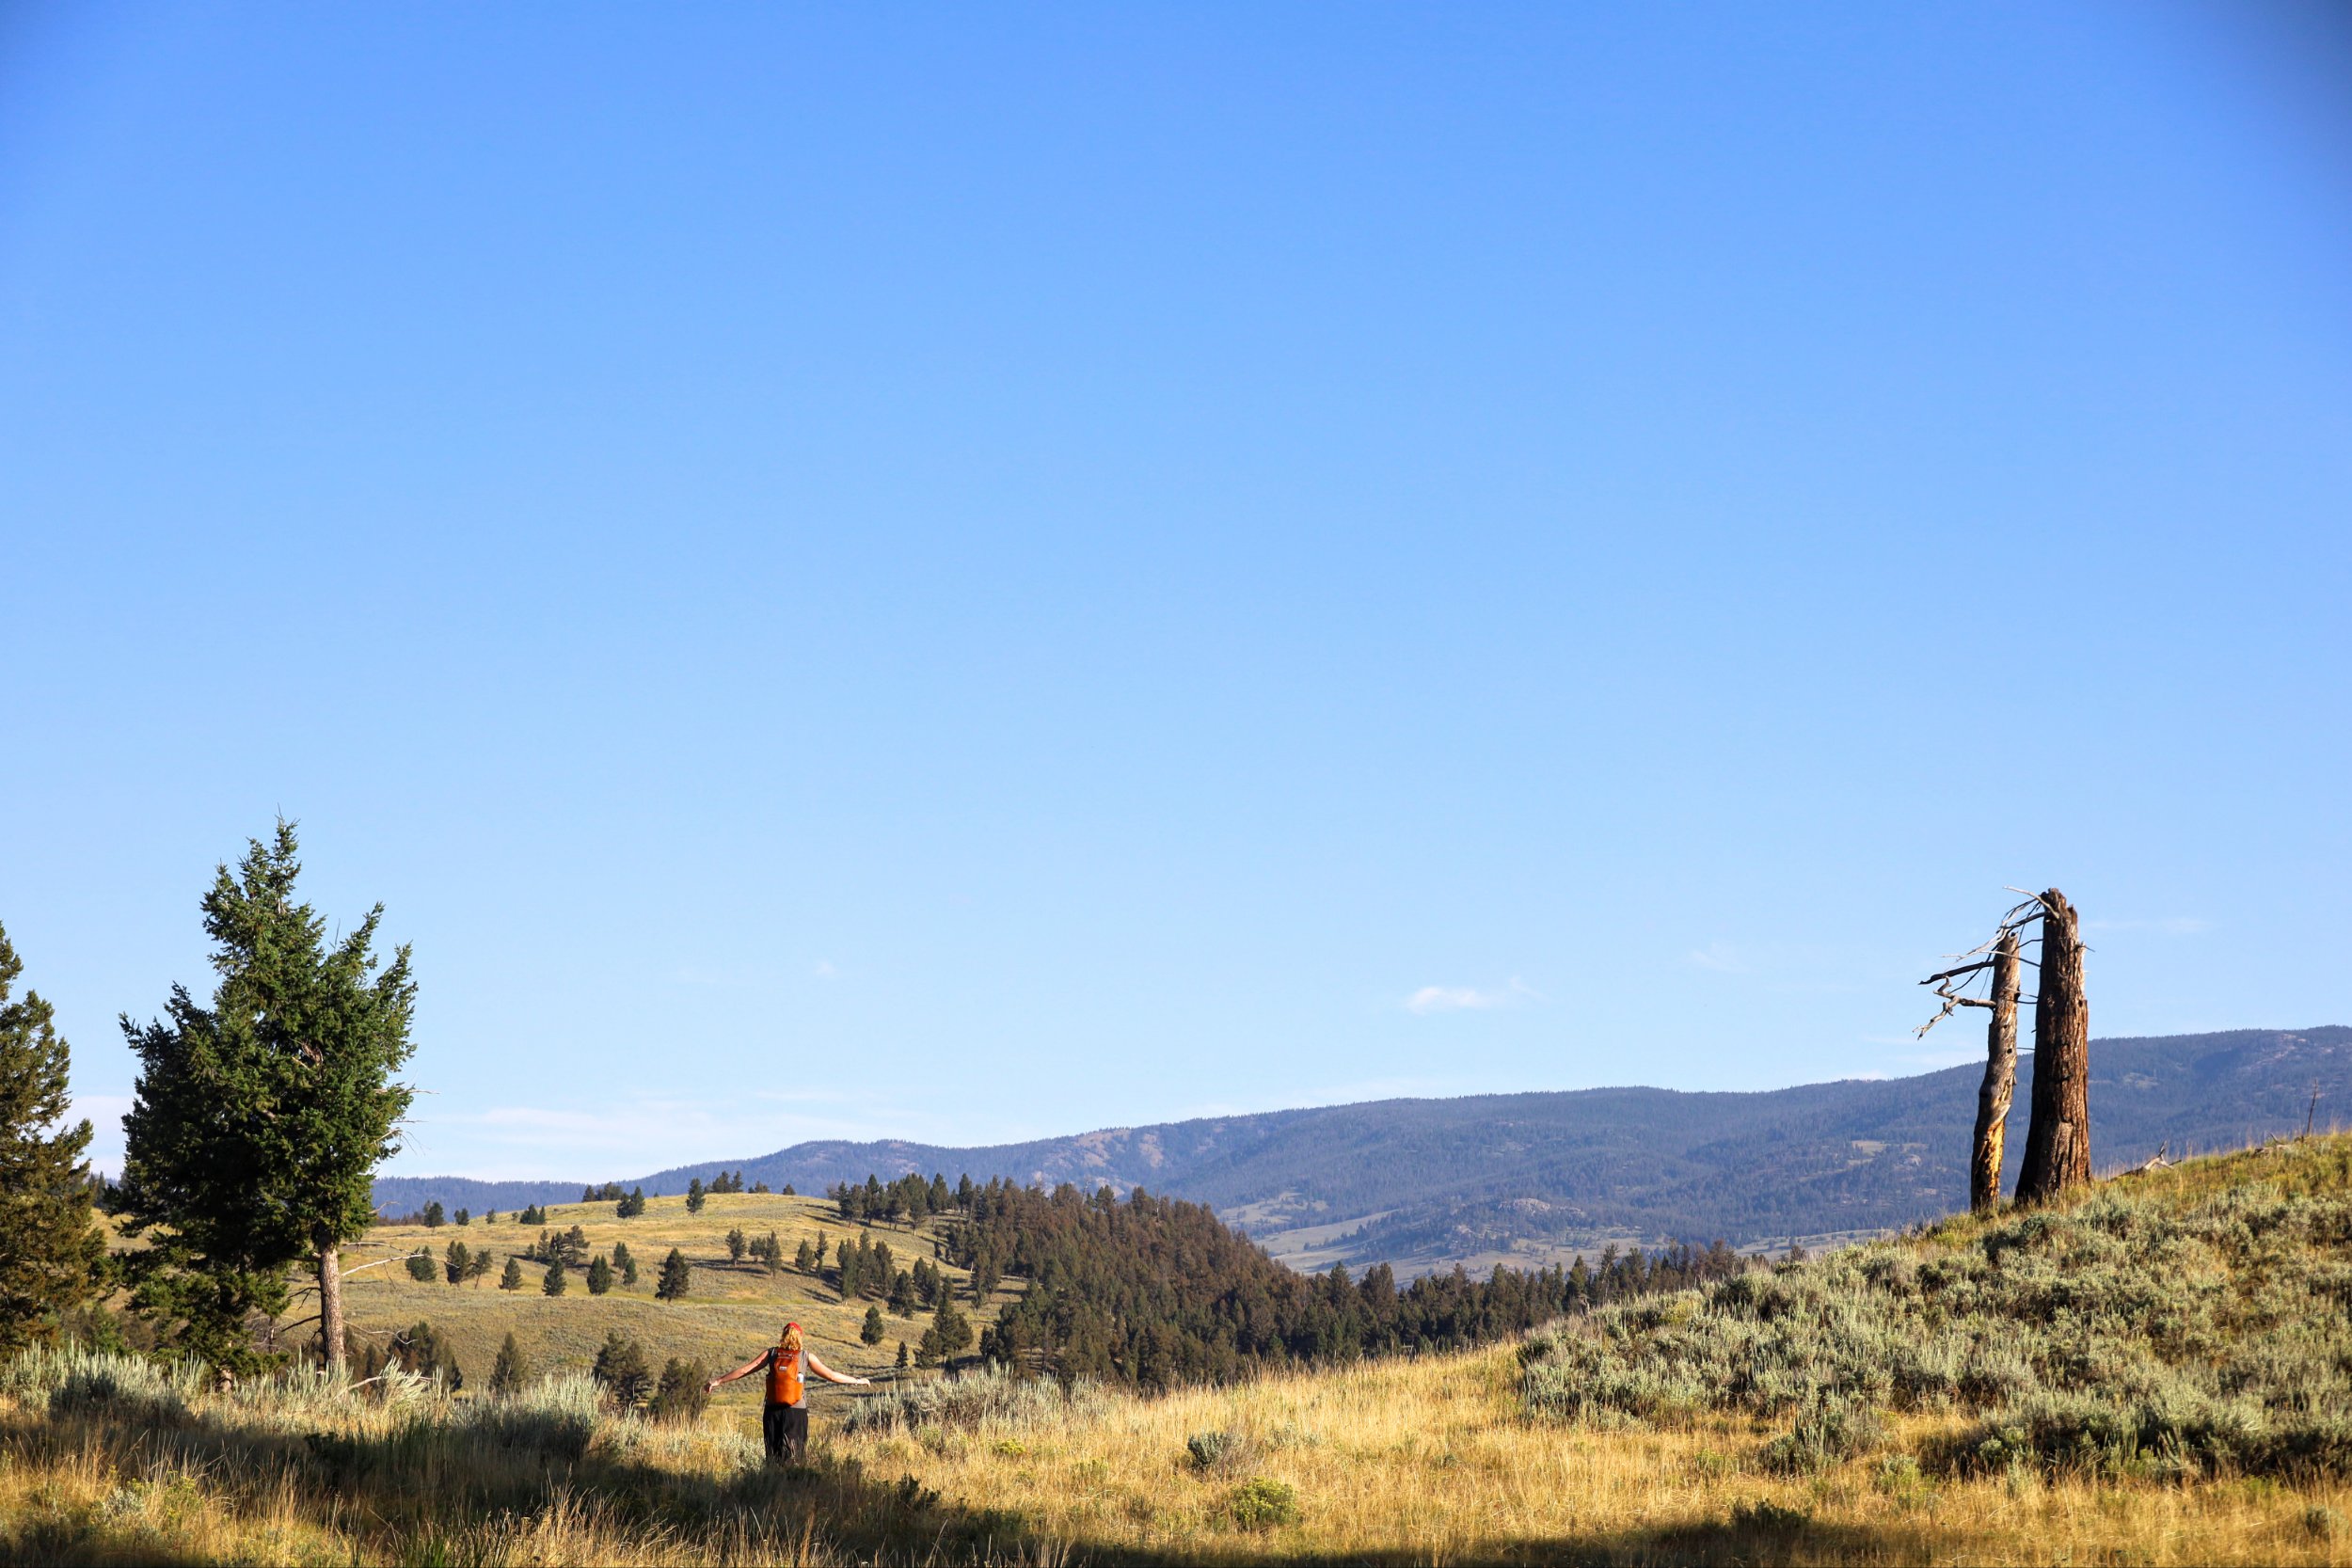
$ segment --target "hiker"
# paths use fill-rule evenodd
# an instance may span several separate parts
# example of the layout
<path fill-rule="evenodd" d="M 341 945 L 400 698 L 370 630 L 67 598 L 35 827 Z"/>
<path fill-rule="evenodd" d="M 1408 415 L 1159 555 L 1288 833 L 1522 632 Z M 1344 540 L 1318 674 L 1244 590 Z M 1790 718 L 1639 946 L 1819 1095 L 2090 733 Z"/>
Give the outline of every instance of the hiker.
<path fill-rule="evenodd" d="M 707 1382 L 705 1392 L 764 1369 L 768 1372 L 762 1427 L 767 1458 L 796 1465 L 802 1463 L 808 1436 L 808 1415 L 805 1382 L 808 1373 L 838 1385 L 871 1386 L 868 1378 L 835 1372 L 805 1347 L 800 1323 L 787 1323 L 779 1343 L 734 1370 Z"/>

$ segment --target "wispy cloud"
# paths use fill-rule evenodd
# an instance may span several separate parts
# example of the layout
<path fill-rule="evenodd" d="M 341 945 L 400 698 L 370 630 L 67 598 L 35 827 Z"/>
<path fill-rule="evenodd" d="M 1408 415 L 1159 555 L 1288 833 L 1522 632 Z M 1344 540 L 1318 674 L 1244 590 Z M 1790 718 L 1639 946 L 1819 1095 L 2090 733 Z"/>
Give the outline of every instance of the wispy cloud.
<path fill-rule="evenodd" d="M 1406 1010 L 1422 1015 L 1463 1010 L 1489 1010 L 1512 1006 L 1523 1001 L 1543 999 L 1540 993 L 1515 977 L 1504 987 L 1487 990 L 1466 986 L 1426 985 L 1409 995 L 1403 1004 Z"/>
<path fill-rule="evenodd" d="M 1687 953 L 1685 961 L 1693 966 L 1714 972 L 1734 974 L 1746 974 L 1754 972 L 1756 966 L 1745 952 L 1729 944 L 1719 942 Z"/>

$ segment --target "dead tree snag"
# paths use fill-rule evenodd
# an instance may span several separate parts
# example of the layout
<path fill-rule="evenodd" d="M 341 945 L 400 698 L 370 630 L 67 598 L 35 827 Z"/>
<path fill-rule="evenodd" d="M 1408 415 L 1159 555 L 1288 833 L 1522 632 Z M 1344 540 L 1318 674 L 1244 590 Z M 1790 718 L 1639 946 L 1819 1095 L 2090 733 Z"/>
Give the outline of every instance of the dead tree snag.
<path fill-rule="evenodd" d="M 1970 1180 L 1971 1211 L 1987 1212 L 1999 1205 L 2007 1121 L 2013 1097 L 2017 1059 L 2017 1012 L 2019 998 L 2019 933 L 2013 926 L 2001 931 L 1994 950 L 1992 974 L 1986 1069 L 1979 1091 L 1978 1116 L 1974 1131 Z"/>
<path fill-rule="evenodd" d="M 2090 1129 L 2088 1103 L 2088 1011 L 2078 913 L 2055 887 L 2038 895 L 2042 931 L 2035 1026 L 2035 1052 L 2030 1124 L 2017 1194 L 2020 1202 L 2044 1202 L 2090 1179 Z"/>

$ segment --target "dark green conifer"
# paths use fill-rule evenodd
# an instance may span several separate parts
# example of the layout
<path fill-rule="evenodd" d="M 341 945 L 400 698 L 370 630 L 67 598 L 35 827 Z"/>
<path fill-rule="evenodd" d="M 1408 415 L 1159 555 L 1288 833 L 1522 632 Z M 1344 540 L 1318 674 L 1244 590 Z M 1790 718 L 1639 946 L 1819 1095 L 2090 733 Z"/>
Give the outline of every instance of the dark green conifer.
<path fill-rule="evenodd" d="M 730 1261 L 739 1263 L 745 1256 L 748 1243 L 743 1230 L 739 1227 L 730 1228 L 725 1237 L 725 1243 Z"/>
<path fill-rule="evenodd" d="M 406 1259 L 406 1268 L 412 1278 L 420 1282 L 430 1282 L 439 1276 L 439 1271 L 429 1250 L 421 1246 Z"/>
<path fill-rule="evenodd" d="M 879 1344 L 885 1337 L 886 1329 L 880 1307 L 869 1306 L 861 1327 L 860 1337 L 863 1343 L 870 1347 Z"/>
<path fill-rule="evenodd" d="M 518 1259 L 509 1255 L 501 1280 L 500 1289 L 510 1291 L 521 1290 L 524 1282 L 524 1277 Z"/>
<path fill-rule="evenodd" d="M 702 1367 L 694 1363 L 674 1357 L 666 1361 L 649 1412 L 655 1420 L 667 1423 L 689 1424 L 699 1418 L 707 1405 L 707 1375 Z"/>
<path fill-rule="evenodd" d="M 562 1258 L 558 1257 L 549 1262 L 543 1279 L 542 1290 L 545 1296 L 555 1297 L 564 1294 L 567 1286 L 565 1266 Z"/>
<path fill-rule="evenodd" d="M 797 1271 L 804 1275 L 814 1273 L 818 1266 L 817 1252 L 810 1240 L 803 1238 L 796 1248 L 794 1265 Z"/>
<path fill-rule="evenodd" d="M 445 1250 L 443 1268 L 446 1282 L 452 1285 L 459 1284 L 469 1277 L 472 1259 L 469 1249 L 462 1241 L 453 1241 Z"/>
<path fill-rule="evenodd" d="M 691 1289 L 691 1271 L 679 1249 L 673 1248 L 665 1259 L 656 1291 L 658 1299 L 675 1301 L 683 1298 Z"/>
<path fill-rule="evenodd" d="M 901 1339 L 898 1341 L 895 1367 L 902 1374 L 911 1367 L 911 1357 L 909 1348 L 905 1340 Z"/>
<path fill-rule="evenodd" d="M 55 1031 L 53 1006 L 29 989 L 19 1002 L 9 998 L 24 965 L 0 929 L 0 1355 L 54 1336 L 58 1318 L 93 1295 L 104 1256 L 103 1238 L 91 1223 L 91 1177 L 83 1157 L 93 1132 L 87 1119 L 68 1126 L 70 1049 Z"/>
<path fill-rule="evenodd" d="M 437 1199 L 428 1201 L 423 1207 L 421 1213 L 421 1220 L 424 1227 L 429 1228 L 441 1227 L 447 1221 L 443 1205 Z"/>
<path fill-rule="evenodd" d="M 294 825 L 281 820 L 270 844 L 255 840 L 234 875 L 224 863 L 202 907 L 219 982 L 209 1008 L 176 987 L 167 1005 L 168 1022 L 122 1025 L 142 1068 L 126 1127 L 128 1143 L 122 1189 L 130 1230 L 151 1243 L 131 1258 L 136 1302 L 167 1325 L 167 1342 L 224 1366 L 250 1364 L 254 1355 L 243 1327 L 249 1313 L 283 1310 L 288 1264 L 308 1258 L 320 1283 L 322 1347 L 336 1370 L 344 1363 L 340 1248 L 373 1222 L 373 1171 L 398 1145 L 398 1125 L 412 1093 L 390 1077 L 407 1059 L 415 992 L 405 945 L 378 974 L 373 949 L 381 906 L 330 948 L 322 919 L 294 897 L 299 866 Z"/>
<path fill-rule="evenodd" d="M 531 1370 L 513 1334 L 510 1330 L 504 1338 L 497 1356 L 489 1386 L 490 1394 L 502 1397 L 516 1394 L 531 1378 Z"/>
<path fill-rule="evenodd" d="M 597 1255 L 589 1265 L 586 1276 L 587 1287 L 591 1294 L 599 1296 L 609 1291 L 612 1285 L 614 1276 L 612 1269 L 604 1255 Z"/>
<path fill-rule="evenodd" d="M 642 1346 L 617 1330 L 610 1332 L 592 1367 L 592 1375 L 615 1408 L 625 1413 L 635 1410 L 645 1399 L 654 1383 Z"/>
<path fill-rule="evenodd" d="M 469 1226 L 471 1222 L 471 1217 L 468 1209 L 461 1207 L 455 1211 L 453 1218 L 454 1223 L 460 1227 Z"/>
<path fill-rule="evenodd" d="M 692 1178 L 690 1181 L 686 1201 L 686 1207 L 689 1212 L 701 1212 L 706 1202 L 706 1190 L 703 1183 L 699 1178 Z"/>

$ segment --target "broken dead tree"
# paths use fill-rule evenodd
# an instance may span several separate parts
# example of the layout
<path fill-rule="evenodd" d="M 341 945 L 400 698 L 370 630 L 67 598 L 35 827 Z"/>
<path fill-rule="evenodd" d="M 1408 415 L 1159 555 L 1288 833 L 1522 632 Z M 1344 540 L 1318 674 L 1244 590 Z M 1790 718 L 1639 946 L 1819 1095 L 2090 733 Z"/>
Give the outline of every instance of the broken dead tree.
<path fill-rule="evenodd" d="M 2078 913 L 2055 887 L 2040 895 L 2042 937 L 2035 1027 L 2035 1067 L 2026 1148 L 2016 1194 L 2019 1202 L 2045 1202 L 2091 1179 L 2088 1102 L 2088 1011 Z"/>
<path fill-rule="evenodd" d="M 2016 927 L 2004 928 L 1997 940 L 1992 972 L 1986 1067 L 1979 1091 L 1970 1172 L 1970 1202 L 1973 1212 L 1987 1212 L 1999 1205 L 2007 1123 L 2013 1097 L 2017 1060 L 2017 1011 L 2020 995 L 2019 975 L 2020 938 Z"/>

